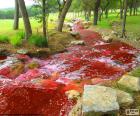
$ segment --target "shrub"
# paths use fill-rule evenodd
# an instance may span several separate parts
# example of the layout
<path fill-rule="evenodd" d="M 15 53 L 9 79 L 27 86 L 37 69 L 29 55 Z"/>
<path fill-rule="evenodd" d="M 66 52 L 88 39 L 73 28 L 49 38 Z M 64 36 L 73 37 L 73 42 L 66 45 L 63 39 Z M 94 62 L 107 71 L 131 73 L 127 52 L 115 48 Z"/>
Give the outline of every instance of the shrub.
<path fill-rule="evenodd" d="M 0 35 L 0 42 L 4 43 L 8 43 L 9 41 L 9 40 L 8 36 L 2 35 Z"/>
<path fill-rule="evenodd" d="M 34 45 L 38 47 L 47 47 L 48 43 L 47 38 L 42 37 L 44 36 L 38 35 L 33 35 L 29 38 L 28 42 L 30 42 L 28 43 Z"/>

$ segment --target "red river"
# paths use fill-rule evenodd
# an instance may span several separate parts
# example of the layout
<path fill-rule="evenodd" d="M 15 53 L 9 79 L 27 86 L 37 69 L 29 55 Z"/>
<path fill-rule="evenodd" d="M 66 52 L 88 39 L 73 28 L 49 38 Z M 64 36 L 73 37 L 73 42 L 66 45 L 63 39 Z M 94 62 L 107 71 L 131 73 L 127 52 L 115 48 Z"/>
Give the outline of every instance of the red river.
<path fill-rule="evenodd" d="M 81 28 L 76 29 L 80 34 L 85 43 L 85 46 L 79 45 L 72 46 L 67 48 L 67 52 L 57 54 L 53 55 L 48 58 L 44 60 L 37 59 L 33 58 L 33 59 L 29 58 L 24 65 L 24 71 L 20 74 L 15 76 L 10 70 L 9 67 L 5 67 L 2 69 L 0 69 L 0 73 L 3 77 L 0 80 L 0 114 L 4 115 L 8 114 L 19 115 L 34 115 L 57 116 L 67 116 L 70 111 L 77 101 L 73 100 L 69 100 L 65 94 L 66 91 L 72 90 L 76 90 L 82 93 L 84 84 L 95 84 L 103 82 L 109 80 L 113 80 L 117 79 L 125 73 L 136 67 L 139 63 L 138 59 L 136 55 L 140 51 L 129 45 L 119 41 L 115 41 L 110 43 L 103 42 L 101 35 L 97 33 L 90 30 L 86 30 Z M 40 67 L 33 69 L 27 69 L 25 65 L 34 60 L 40 63 Z M 4 58 L 2 56 L 0 59 Z"/>

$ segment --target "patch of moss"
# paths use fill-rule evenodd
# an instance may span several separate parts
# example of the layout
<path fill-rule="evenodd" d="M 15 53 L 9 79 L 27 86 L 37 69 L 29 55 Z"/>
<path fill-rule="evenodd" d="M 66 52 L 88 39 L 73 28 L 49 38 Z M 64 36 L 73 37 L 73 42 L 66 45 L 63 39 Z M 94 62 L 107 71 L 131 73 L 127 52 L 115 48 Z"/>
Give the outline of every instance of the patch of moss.
<path fill-rule="evenodd" d="M 129 71 L 129 75 L 136 76 L 134 77 L 139 77 L 140 79 L 140 67 L 138 67 L 136 68 L 130 72 Z"/>

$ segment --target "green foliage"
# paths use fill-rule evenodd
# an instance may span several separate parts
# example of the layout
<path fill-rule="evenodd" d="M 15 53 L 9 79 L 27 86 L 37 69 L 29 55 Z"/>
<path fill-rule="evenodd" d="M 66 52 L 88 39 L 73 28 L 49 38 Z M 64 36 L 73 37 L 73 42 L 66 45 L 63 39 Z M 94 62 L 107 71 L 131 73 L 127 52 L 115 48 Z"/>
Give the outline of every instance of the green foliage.
<path fill-rule="evenodd" d="M 21 46 L 22 44 L 22 42 L 25 36 L 25 33 L 22 31 L 20 31 L 15 34 L 17 35 L 14 35 L 10 40 L 10 42 L 13 46 L 18 47 L 16 46 Z"/>
<path fill-rule="evenodd" d="M 25 37 L 25 32 L 23 31 L 19 31 L 18 33 L 17 31 L 17 36 L 19 36 L 19 38 L 24 39 Z"/>
<path fill-rule="evenodd" d="M 8 36 L 2 35 L 0 35 L 0 42 L 4 43 L 8 43 L 9 41 L 9 40 Z"/>
<path fill-rule="evenodd" d="M 29 43 L 38 47 L 47 47 L 48 42 L 46 37 L 45 39 L 43 36 L 39 35 L 32 35 L 29 39 L 28 41 Z"/>
<path fill-rule="evenodd" d="M 11 44 L 16 47 L 19 46 L 21 46 L 22 42 L 22 38 L 21 40 L 20 36 L 16 35 L 14 36 L 10 39 L 10 44 Z"/>

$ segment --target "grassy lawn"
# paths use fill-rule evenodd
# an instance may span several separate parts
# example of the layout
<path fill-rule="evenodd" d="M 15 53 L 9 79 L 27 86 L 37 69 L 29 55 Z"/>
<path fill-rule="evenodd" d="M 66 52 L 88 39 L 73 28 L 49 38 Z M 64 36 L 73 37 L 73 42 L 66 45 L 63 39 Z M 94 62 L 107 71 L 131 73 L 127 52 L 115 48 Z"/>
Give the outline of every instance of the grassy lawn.
<path fill-rule="evenodd" d="M 138 16 L 127 16 L 127 22 L 126 27 L 127 31 L 136 33 L 140 33 L 140 15 Z M 9 20 L 0 20 L 0 24 L 1 26 L 0 31 L 0 35 L 6 35 L 10 37 L 10 36 L 14 35 L 17 31 L 15 31 L 11 28 L 13 28 L 13 22 L 12 18 L 11 20 L 7 19 Z M 109 15 L 108 19 L 107 19 L 103 17 L 101 22 L 100 20 L 98 23 L 98 26 L 96 27 L 103 28 L 111 29 L 111 27 L 110 22 L 113 21 L 118 21 L 120 20 L 118 16 L 117 18 L 117 14 L 109 14 Z M 42 24 L 40 23 L 36 20 L 34 18 L 30 18 L 32 28 L 34 33 L 39 32 L 43 31 L 42 30 Z M 51 13 L 49 17 L 49 21 L 48 26 L 49 29 L 54 29 L 57 25 L 54 21 L 57 21 L 58 13 Z M 69 13 L 66 18 L 66 22 L 67 21 L 73 18 L 74 17 L 73 13 Z M 20 19 L 19 29 L 22 30 L 24 30 L 24 27 L 22 19 Z M 78 17 L 84 19 L 84 16 L 80 16 L 82 17 Z M 50 22 L 50 20 L 54 20 L 52 21 L 54 22 Z"/>

